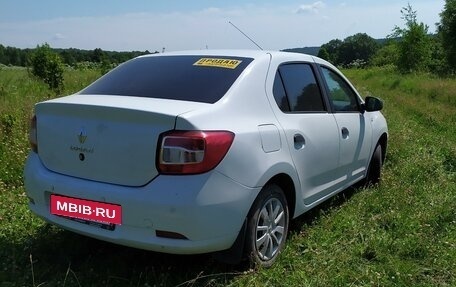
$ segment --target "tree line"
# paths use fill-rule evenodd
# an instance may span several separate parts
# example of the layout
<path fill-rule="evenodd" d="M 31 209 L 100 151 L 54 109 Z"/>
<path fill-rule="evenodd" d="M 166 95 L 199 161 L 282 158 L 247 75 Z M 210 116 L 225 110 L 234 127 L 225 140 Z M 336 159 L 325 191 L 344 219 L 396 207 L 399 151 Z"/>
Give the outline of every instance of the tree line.
<path fill-rule="evenodd" d="M 114 67 L 121 63 L 138 56 L 148 54 L 152 54 L 147 50 L 143 52 L 139 51 L 124 52 L 104 51 L 99 48 L 92 50 L 84 50 L 71 48 L 69 49 L 54 49 L 49 46 L 50 45 L 46 43 L 33 49 L 22 49 L 11 47 L 5 47 L 0 44 L 0 64 L 11 66 L 24 66 L 29 67 L 32 75 L 40 79 L 48 85 L 49 89 L 54 91 L 57 94 L 61 92 L 64 86 L 64 71 L 66 66 L 78 69 L 99 69 L 102 75 Z"/>
<path fill-rule="evenodd" d="M 417 20 L 417 13 L 410 4 L 400 10 L 405 23 L 404 28 L 395 26 L 388 38 L 381 42 L 376 40 L 364 33 L 359 33 L 341 40 L 337 39 L 328 42 L 320 47 L 318 56 L 331 62 L 336 65 L 347 67 L 382 66 L 395 66 L 401 73 L 422 72 L 429 72 L 441 75 L 456 74 L 456 0 L 446 0 L 444 8 L 440 15 L 440 23 L 437 23 L 437 34 L 429 34 L 429 26 Z"/>
<path fill-rule="evenodd" d="M 118 64 L 138 56 L 152 53 L 148 51 L 131 51 L 125 52 L 105 51 L 99 48 L 92 50 L 84 50 L 72 48 L 66 49 L 51 49 L 51 51 L 59 56 L 63 64 L 74 67 L 81 63 L 91 63 Z M 33 49 L 22 49 L 8 46 L 6 47 L 0 44 L 0 64 L 11 66 L 30 66 L 30 60 L 32 56 L 40 46 Z M 154 53 L 158 53 L 156 50 Z"/>

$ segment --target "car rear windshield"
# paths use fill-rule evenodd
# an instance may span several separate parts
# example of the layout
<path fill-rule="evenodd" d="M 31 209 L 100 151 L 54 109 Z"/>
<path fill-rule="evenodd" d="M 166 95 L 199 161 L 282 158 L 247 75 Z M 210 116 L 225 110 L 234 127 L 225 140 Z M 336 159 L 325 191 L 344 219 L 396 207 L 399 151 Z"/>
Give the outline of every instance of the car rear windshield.
<path fill-rule="evenodd" d="M 146 97 L 210 103 L 214 103 L 221 99 L 241 73 L 253 59 L 249 58 L 219 56 L 153 56 L 136 58 L 125 63 L 116 68 L 80 92 L 80 94 L 92 94 L 115 95 Z"/>

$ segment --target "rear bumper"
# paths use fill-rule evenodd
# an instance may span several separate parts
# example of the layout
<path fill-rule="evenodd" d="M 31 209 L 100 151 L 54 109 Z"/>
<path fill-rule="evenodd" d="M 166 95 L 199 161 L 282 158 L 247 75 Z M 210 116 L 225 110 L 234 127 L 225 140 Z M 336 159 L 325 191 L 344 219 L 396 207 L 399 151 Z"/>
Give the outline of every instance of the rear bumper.
<path fill-rule="evenodd" d="M 27 194 L 30 199 L 30 209 L 37 215 L 49 222 L 65 229 L 102 240 L 142 249 L 175 254 L 190 254 L 205 253 L 227 249 L 233 244 L 243 224 L 251 205 L 261 188 L 248 188 L 215 171 L 200 175 L 184 176 L 159 176 L 143 187 L 128 187 L 91 181 L 58 174 L 45 168 L 36 154 L 31 152 L 27 160 L 25 170 L 25 185 Z M 122 225 L 118 225 L 112 231 L 66 219 L 50 213 L 50 194 L 56 194 L 71 197 L 122 205 Z M 173 239 L 156 236 L 156 230 L 174 232 L 184 235 L 187 239 Z"/>

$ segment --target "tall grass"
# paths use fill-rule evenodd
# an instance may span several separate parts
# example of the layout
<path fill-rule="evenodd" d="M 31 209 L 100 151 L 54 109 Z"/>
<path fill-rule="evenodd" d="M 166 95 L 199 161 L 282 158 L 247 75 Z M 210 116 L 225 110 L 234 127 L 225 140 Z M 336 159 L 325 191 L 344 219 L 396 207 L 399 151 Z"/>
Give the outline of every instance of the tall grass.
<path fill-rule="evenodd" d="M 425 74 L 404 76 L 387 69 L 347 70 L 346 74 L 363 94 L 381 97 L 385 102 L 384 113 L 388 121 L 390 132 L 389 147 L 381 186 L 358 190 L 348 190 L 292 223 L 287 246 L 275 265 L 269 269 L 250 270 L 244 266 L 233 267 L 217 263 L 208 255 L 190 256 L 178 256 L 155 253 L 118 246 L 84 237 L 48 225 L 28 212 L 22 181 L 22 169 L 28 149 L 27 130 L 34 103 L 54 96 L 44 85 L 29 77 L 26 70 L 2 69 L 0 75 L 0 286 L 270 286 L 456 286 L 456 81 L 452 79 L 439 79 Z M 69 71 L 65 73 L 66 95 L 79 90 L 98 76 L 98 72 L 88 71 L 83 72 Z"/>

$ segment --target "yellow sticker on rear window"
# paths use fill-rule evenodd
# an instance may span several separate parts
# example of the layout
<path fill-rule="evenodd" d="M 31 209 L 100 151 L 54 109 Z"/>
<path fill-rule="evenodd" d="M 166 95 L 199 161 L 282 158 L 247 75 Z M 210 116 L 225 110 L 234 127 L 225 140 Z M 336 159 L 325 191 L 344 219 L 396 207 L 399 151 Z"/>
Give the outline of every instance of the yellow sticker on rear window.
<path fill-rule="evenodd" d="M 223 68 L 234 69 L 243 61 L 241 60 L 228 59 L 216 58 L 202 58 L 193 64 L 195 66 L 216 67 Z"/>

